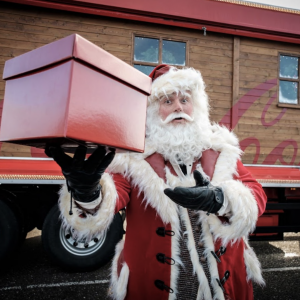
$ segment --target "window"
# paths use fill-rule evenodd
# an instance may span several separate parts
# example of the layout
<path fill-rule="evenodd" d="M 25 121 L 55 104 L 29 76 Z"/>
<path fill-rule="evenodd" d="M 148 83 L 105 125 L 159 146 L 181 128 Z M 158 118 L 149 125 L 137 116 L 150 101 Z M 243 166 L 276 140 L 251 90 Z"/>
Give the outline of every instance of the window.
<path fill-rule="evenodd" d="M 134 42 L 133 63 L 134 67 L 147 75 L 149 75 L 154 68 L 158 65 L 162 63 L 168 64 L 176 66 L 186 66 L 186 42 L 169 40 L 161 38 L 152 38 L 137 36 L 134 37 Z"/>
<path fill-rule="evenodd" d="M 279 61 L 279 91 L 278 100 L 279 106 L 296 107 L 300 108 L 299 95 L 299 58 L 295 56 L 280 54 Z"/>

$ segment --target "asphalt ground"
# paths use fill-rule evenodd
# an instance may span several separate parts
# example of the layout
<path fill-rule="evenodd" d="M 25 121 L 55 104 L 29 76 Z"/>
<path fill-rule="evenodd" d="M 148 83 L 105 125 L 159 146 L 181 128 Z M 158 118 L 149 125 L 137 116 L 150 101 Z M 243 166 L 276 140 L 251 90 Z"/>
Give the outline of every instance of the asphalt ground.
<path fill-rule="evenodd" d="M 300 233 L 295 234 L 293 233 L 285 234 L 284 241 L 256 242 L 251 242 L 251 245 L 254 249 L 260 261 L 263 272 L 263 276 L 266 282 L 266 286 L 264 288 L 254 285 L 254 295 L 256 300 L 269 300 L 273 299 L 288 300 L 300 300 Z"/>
<path fill-rule="evenodd" d="M 96 271 L 87 273 L 68 273 L 52 263 L 48 258 L 43 250 L 40 236 L 34 236 L 26 239 L 20 251 L 11 265 L 9 271 L 4 274 L 0 275 L 0 299 L 11 300 L 19 299 L 44 300 L 48 299 L 65 300 L 71 299 L 75 300 L 79 299 L 92 300 L 98 299 L 103 300 L 109 299 L 108 295 L 110 264 L 109 264 Z M 254 284 L 254 299 L 259 300 L 269 300 L 273 299 L 288 300 L 300 300 L 300 234 L 286 234 L 284 241 L 272 242 L 251 242 L 251 245 L 254 249 L 261 263 L 264 277 L 266 282 L 266 287 L 262 288 Z"/>

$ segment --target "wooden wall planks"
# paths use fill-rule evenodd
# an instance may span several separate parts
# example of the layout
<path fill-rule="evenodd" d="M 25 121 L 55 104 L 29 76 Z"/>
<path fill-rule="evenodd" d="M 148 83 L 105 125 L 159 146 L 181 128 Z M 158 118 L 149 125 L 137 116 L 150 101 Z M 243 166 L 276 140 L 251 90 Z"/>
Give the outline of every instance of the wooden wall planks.
<path fill-rule="evenodd" d="M 186 29 L 89 15 L 0 2 L 0 70 L 3 70 L 5 61 L 11 58 L 64 37 L 73 33 L 77 33 L 131 65 L 133 46 L 133 35 L 162 38 L 188 41 L 188 65 L 200 70 L 206 84 L 206 89 L 210 99 L 212 121 L 219 122 L 234 107 L 230 116 L 234 118 L 240 118 L 234 130 L 240 139 L 242 147 L 245 151 L 243 158 L 243 163 L 263 163 L 268 157 L 267 162 L 280 163 L 279 159 L 270 153 L 276 148 L 286 162 L 300 163 L 300 158 L 293 158 L 295 144 L 282 142 L 295 140 L 297 146 L 300 142 L 299 133 L 300 129 L 299 110 L 289 108 L 284 110 L 276 105 L 277 98 L 270 104 L 271 99 L 277 92 L 277 85 L 270 83 L 261 87 L 262 83 L 277 78 L 278 66 L 278 53 L 282 52 L 300 55 L 300 50 L 298 45 L 233 36 L 208 32 L 206 36 L 200 31 Z M 4 143 L 1 148 L 0 155 L 5 156 L 31 156 L 29 148 Z M 0 79 L 0 100 L 4 97 L 4 81 Z M 254 142 L 259 144 L 259 150 L 260 156 L 256 157 L 258 149 Z M 275 119 L 281 114 L 283 114 L 280 120 Z"/>
<path fill-rule="evenodd" d="M 278 86 L 271 83 L 267 84 L 258 88 L 259 85 L 269 80 L 275 79 L 275 83 L 278 76 L 278 58 L 280 52 L 295 54 L 300 56 L 300 50 L 299 46 L 286 43 L 259 40 L 247 38 L 241 38 L 240 59 L 240 83 L 239 94 L 240 98 L 247 94 L 252 96 L 244 97 L 244 102 L 239 104 L 239 114 L 241 117 L 238 123 L 238 136 L 241 142 L 242 148 L 246 150 L 243 159 L 243 163 L 286 164 L 294 164 L 299 165 L 300 159 L 298 152 L 298 147 L 300 144 L 300 132 L 299 109 L 283 108 L 277 106 L 277 100 Z M 261 96 L 257 96 L 260 92 L 264 92 Z M 259 153 L 258 157 L 254 154 Z M 249 106 L 253 101 L 253 105 Z"/>

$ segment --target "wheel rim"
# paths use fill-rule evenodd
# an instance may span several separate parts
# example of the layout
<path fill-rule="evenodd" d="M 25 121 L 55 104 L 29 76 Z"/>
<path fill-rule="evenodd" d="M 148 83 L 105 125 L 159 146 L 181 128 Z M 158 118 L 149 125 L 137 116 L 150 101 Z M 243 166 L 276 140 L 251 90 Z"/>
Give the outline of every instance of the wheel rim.
<path fill-rule="evenodd" d="M 61 243 L 66 250 L 71 253 L 78 256 L 86 256 L 90 255 L 95 252 L 100 248 L 101 248 L 106 238 L 106 232 L 104 235 L 100 236 L 101 235 L 96 236 L 88 243 L 86 243 L 85 239 L 79 240 L 75 239 L 72 235 L 72 233 L 68 230 L 66 230 L 61 226 L 59 234 Z"/>

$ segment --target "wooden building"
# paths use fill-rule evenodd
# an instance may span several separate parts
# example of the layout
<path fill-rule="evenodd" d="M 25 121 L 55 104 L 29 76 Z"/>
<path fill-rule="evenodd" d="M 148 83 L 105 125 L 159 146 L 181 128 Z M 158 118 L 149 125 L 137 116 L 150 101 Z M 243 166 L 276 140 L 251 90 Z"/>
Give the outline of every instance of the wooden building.
<path fill-rule="evenodd" d="M 265 164 L 300 165 L 300 157 L 298 148 L 300 144 L 300 94 L 299 80 L 300 34 L 300 11 L 253 4 L 243 1 L 217 0 L 187 0 L 183 2 L 166 1 L 76 0 L 70 1 L 12 0 L 0 2 L 0 67 L 2 71 L 6 60 L 74 33 L 77 33 L 87 39 L 128 63 L 146 72 L 161 62 L 177 65 L 179 67 L 188 66 L 200 70 L 206 84 L 211 106 L 211 119 L 232 128 L 239 138 L 244 151 L 243 164 Z M 16 145 L 2 143 L 0 156 L 43 156 L 42 150 Z M 0 80 L 0 99 L 4 99 L 5 82 Z"/>

